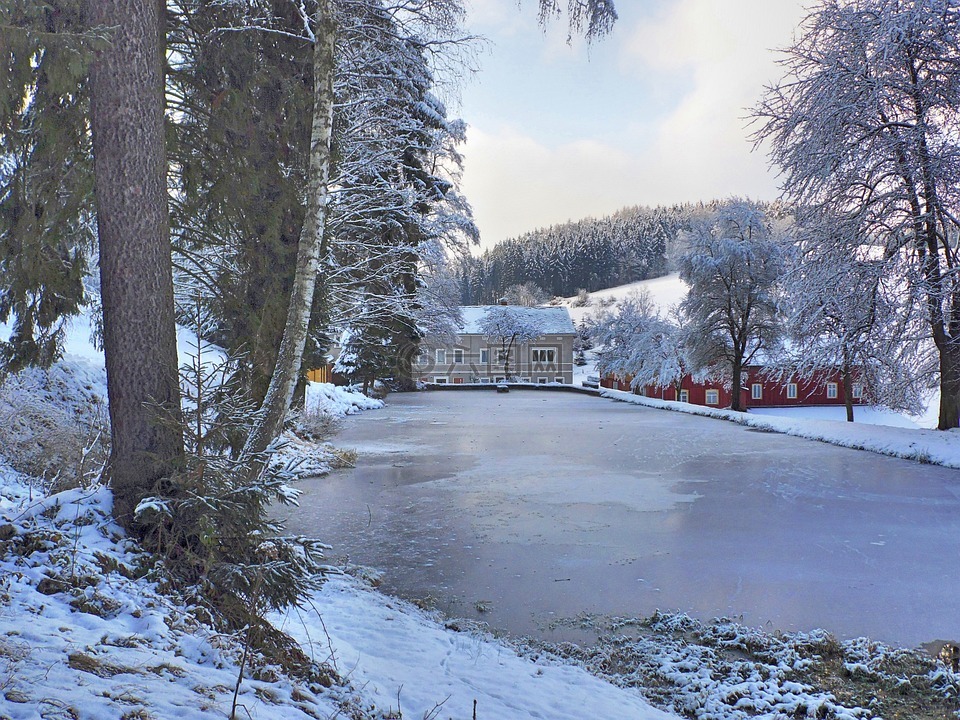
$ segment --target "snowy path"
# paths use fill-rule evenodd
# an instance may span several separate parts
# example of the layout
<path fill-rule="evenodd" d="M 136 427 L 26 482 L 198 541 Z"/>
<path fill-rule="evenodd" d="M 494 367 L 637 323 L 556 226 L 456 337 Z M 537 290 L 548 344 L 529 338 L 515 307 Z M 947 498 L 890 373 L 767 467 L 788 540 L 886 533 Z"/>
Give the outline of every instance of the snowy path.
<path fill-rule="evenodd" d="M 576 667 L 520 657 L 504 646 L 466 633 L 452 633 L 427 618 L 413 606 L 359 589 L 346 580 L 331 580 L 314 600 L 323 617 L 323 628 L 311 614 L 289 617 L 284 629 L 325 658 L 331 650 L 323 631 L 328 632 L 339 670 L 382 709 L 402 710 L 403 717 L 433 717 L 428 714 L 440 704 L 439 717 L 467 720 L 473 716 L 475 700 L 477 720 L 495 719 L 526 720 L 583 720 L 584 716 L 622 720 L 676 720 L 676 716 L 653 708 L 633 690 L 617 688 Z"/>

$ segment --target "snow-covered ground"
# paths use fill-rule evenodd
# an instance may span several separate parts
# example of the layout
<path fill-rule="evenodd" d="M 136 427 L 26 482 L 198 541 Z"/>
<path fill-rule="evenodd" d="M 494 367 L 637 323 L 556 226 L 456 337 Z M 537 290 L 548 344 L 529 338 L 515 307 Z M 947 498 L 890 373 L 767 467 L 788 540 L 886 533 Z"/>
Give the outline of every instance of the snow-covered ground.
<path fill-rule="evenodd" d="M 561 305 L 567 307 L 575 325 L 594 315 L 605 307 L 614 307 L 630 294 L 646 291 L 656 306 L 666 313 L 671 307 L 680 303 L 686 295 L 688 287 L 679 277 L 678 273 L 671 273 L 664 276 L 597 291 L 589 294 L 589 305 L 578 305 L 576 296 L 562 299 Z"/>
<path fill-rule="evenodd" d="M 276 622 L 321 658 L 333 654 L 338 668 L 382 710 L 392 710 L 405 717 L 479 718 L 577 720 L 584 718 L 584 708 L 589 708 L 589 717 L 631 720 L 666 720 L 677 716 L 652 708 L 635 690 L 619 688 L 571 664 L 544 656 L 535 660 L 480 632 L 453 632 L 436 619 L 405 602 L 371 592 L 349 579 L 330 580 L 312 601 L 320 614 L 293 612 Z"/>
<path fill-rule="evenodd" d="M 727 420 L 759 429 L 807 438 L 845 447 L 866 450 L 886 455 L 954 468 L 960 468 L 960 430 L 940 431 L 913 428 L 903 425 L 896 426 L 820 419 L 815 414 L 805 415 L 801 413 L 787 417 L 770 413 L 758 414 L 753 411 L 743 413 L 685 403 L 648 398 L 621 391 L 604 389 L 601 394 L 605 397 L 628 403 Z"/>

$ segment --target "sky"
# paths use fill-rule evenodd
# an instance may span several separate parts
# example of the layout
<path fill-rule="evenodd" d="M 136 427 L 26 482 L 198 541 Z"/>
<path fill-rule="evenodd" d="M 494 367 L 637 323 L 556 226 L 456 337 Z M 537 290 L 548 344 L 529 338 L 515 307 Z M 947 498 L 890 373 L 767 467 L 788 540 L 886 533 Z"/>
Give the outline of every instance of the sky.
<path fill-rule="evenodd" d="M 754 151 L 746 116 L 762 95 L 764 86 L 780 78 L 775 50 L 789 45 L 804 14 L 801 0 L 617 0 L 618 21 L 612 34 L 589 45 L 578 39 L 568 46 L 565 19 L 558 20 L 544 32 L 537 25 L 537 0 L 487 0 L 468 0 L 468 30 L 490 40 L 476 58 L 480 69 L 462 84 L 460 105 L 453 110 L 469 124 L 461 189 L 472 204 L 484 247 L 534 229 L 581 218 L 603 216 L 625 206 L 666 204 L 740 196 L 769 201 L 778 196 L 777 174 L 769 169 L 764 150 Z"/>

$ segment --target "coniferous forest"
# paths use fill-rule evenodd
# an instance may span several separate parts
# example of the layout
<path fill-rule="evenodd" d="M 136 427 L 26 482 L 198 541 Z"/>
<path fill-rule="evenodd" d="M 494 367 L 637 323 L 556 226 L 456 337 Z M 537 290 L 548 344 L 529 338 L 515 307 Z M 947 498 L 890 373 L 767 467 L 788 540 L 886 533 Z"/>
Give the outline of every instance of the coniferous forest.
<path fill-rule="evenodd" d="M 702 204 L 684 204 L 667 207 L 634 206 L 622 209 L 607 217 L 584 219 L 533 231 L 499 243 L 479 257 L 467 257 L 460 262 L 459 275 L 462 304 L 482 304 L 496 301 L 510 286 L 533 283 L 552 296 L 571 296 L 581 289 L 593 291 L 660 276 L 668 272 L 669 258 L 681 231 L 688 229 L 691 217 L 710 207 Z"/>

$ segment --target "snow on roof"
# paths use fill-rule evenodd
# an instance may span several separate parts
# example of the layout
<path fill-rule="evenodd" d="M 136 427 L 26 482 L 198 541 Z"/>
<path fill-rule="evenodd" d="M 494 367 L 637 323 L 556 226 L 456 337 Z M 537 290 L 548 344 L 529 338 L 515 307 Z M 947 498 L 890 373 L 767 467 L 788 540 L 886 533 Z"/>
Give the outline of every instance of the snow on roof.
<path fill-rule="evenodd" d="M 563 307 L 528 307 L 512 305 L 508 307 L 520 314 L 535 318 L 542 324 L 544 335 L 555 334 L 575 334 L 576 331 L 567 308 Z M 479 324 L 489 310 L 504 306 L 490 305 L 481 306 L 464 306 L 460 308 L 463 322 L 457 331 L 461 334 L 483 334 Z"/>

